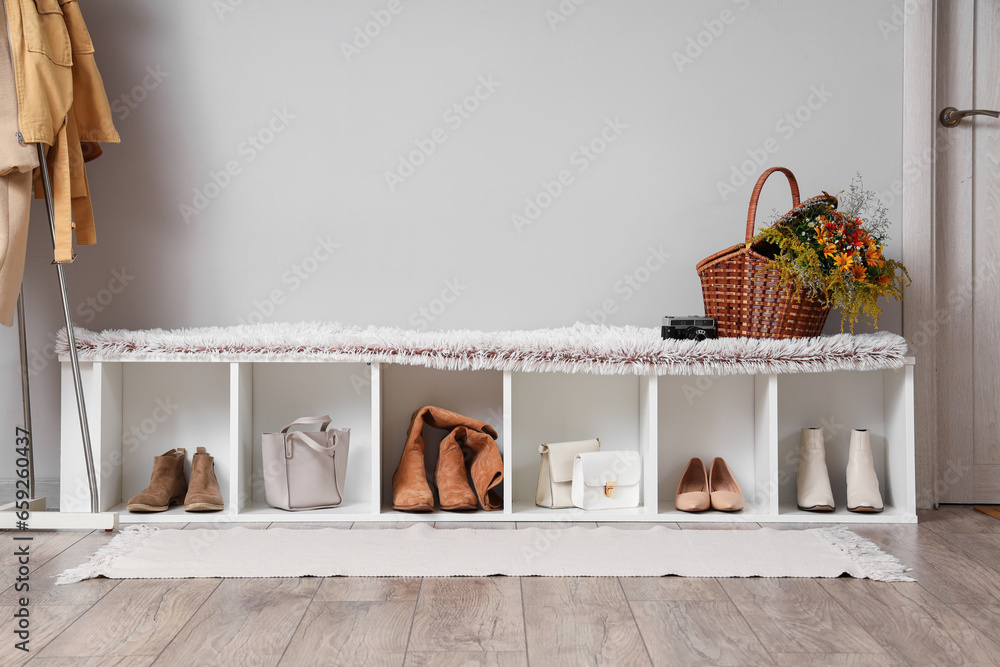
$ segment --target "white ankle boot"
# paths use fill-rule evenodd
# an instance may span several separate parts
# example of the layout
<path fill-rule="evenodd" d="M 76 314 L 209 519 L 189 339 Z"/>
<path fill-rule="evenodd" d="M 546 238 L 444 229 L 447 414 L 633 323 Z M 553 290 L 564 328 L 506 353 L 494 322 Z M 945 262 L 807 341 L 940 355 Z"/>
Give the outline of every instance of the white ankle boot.
<path fill-rule="evenodd" d="M 847 510 L 854 512 L 883 512 L 883 502 L 880 494 L 878 481 L 874 466 L 869 433 L 868 429 L 853 429 L 851 433 L 850 450 L 847 472 Z"/>
<path fill-rule="evenodd" d="M 803 428 L 801 432 L 797 481 L 797 505 L 799 510 L 816 511 L 833 511 L 835 507 L 826 461 L 825 449 L 822 428 Z"/>

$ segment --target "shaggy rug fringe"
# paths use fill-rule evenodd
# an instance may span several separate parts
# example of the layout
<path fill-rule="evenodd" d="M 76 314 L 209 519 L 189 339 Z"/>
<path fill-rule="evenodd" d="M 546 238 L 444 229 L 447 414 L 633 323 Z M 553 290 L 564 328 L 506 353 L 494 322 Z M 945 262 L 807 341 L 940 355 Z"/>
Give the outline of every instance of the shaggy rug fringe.
<path fill-rule="evenodd" d="M 484 370 L 581 373 L 608 375 L 724 375 L 878 370 L 902 367 L 908 346 L 901 336 L 886 332 L 855 335 L 846 334 L 785 340 L 733 338 L 700 341 L 661 340 L 659 329 L 581 324 L 557 329 L 488 332 L 471 330 L 421 332 L 392 327 L 354 327 L 331 323 L 270 324 L 166 330 L 110 330 L 99 332 L 75 329 L 79 359 L 87 361 L 302 361 L 386 362 L 449 370 Z M 69 352 L 64 329 L 58 335 L 57 350 L 62 356 Z"/>

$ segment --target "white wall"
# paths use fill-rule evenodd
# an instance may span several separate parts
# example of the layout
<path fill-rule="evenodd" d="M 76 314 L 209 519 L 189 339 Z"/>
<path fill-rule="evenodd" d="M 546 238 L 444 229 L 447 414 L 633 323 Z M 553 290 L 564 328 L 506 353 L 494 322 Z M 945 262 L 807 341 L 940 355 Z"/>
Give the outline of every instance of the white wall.
<path fill-rule="evenodd" d="M 77 325 L 93 329 L 229 325 L 244 321 L 316 320 L 438 328 L 535 328 L 589 321 L 657 326 L 661 315 L 703 312 L 695 263 L 742 238 L 747 202 L 757 172 L 779 163 L 797 173 L 804 196 L 841 190 L 859 170 L 868 187 L 886 193 L 901 179 L 902 43 L 897 11 L 889 0 L 811 1 L 750 0 L 674 1 L 443 0 L 342 2 L 254 0 L 102 0 L 83 7 L 123 142 L 88 167 L 100 241 L 68 268 Z M 58 477 L 58 374 L 50 346 L 61 316 L 43 207 L 35 206 L 26 279 L 38 478 Z M 13 426 L 21 422 L 16 329 L 0 331 L 0 409 L 11 446 L 0 448 L 0 478 L 13 476 Z M 446 139 L 393 191 L 384 175 L 431 136 Z M 565 170 L 562 192 L 533 222 L 518 229 L 511 219 Z M 363 49 L 346 57 L 343 47 L 390 5 L 400 10 Z M 776 176 L 761 204 L 761 217 L 790 208 L 787 187 Z M 591 161 L 578 153 L 610 124 L 607 150 Z M 729 179 L 766 146 L 773 151 L 746 181 Z M 898 200 L 891 204 L 895 257 L 901 242 Z M 900 330 L 899 307 L 889 307 L 881 328 Z M 465 119 L 448 111 L 479 91 Z M 670 260 L 647 274 L 647 261 L 663 252 Z M 439 297 L 449 289 L 459 294 L 441 313 Z M 732 183 L 734 192 L 722 197 L 718 183 Z"/>

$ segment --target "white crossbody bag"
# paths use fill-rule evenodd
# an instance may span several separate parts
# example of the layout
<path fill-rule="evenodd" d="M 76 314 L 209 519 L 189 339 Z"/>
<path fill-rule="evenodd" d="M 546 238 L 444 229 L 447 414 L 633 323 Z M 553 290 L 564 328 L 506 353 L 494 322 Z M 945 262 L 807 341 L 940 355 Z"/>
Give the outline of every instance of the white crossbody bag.
<path fill-rule="evenodd" d="M 575 455 L 572 477 L 572 505 L 585 510 L 617 509 L 638 507 L 640 499 L 641 459 L 637 451 L 604 451 L 602 452 L 582 453 Z"/>

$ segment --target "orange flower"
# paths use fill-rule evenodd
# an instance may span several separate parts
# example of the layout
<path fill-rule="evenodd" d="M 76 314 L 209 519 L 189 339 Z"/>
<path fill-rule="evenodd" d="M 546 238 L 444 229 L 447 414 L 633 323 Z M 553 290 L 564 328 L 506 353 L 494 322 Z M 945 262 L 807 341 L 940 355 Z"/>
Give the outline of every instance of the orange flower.
<path fill-rule="evenodd" d="M 865 254 L 865 259 L 868 264 L 872 266 L 882 266 L 884 262 L 882 254 L 879 249 L 873 247 L 869 247 Z"/>
<path fill-rule="evenodd" d="M 854 254 L 838 253 L 834 259 L 838 267 L 844 273 L 850 272 L 854 263 Z"/>
<path fill-rule="evenodd" d="M 862 264 L 854 264 L 851 268 L 851 272 L 855 280 L 861 280 L 865 278 L 866 272 L 866 267 Z"/>
<path fill-rule="evenodd" d="M 887 275 L 883 275 L 878 278 L 879 283 L 886 283 L 890 281 L 891 280 L 891 276 Z"/>
<path fill-rule="evenodd" d="M 836 245 L 832 243 L 827 243 L 823 250 L 826 257 L 832 258 L 836 255 L 838 250 Z"/>
<path fill-rule="evenodd" d="M 826 245 L 828 241 L 828 236 L 826 230 L 821 226 L 814 227 L 816 236 L 816 240 L 819 245 Z"/>

